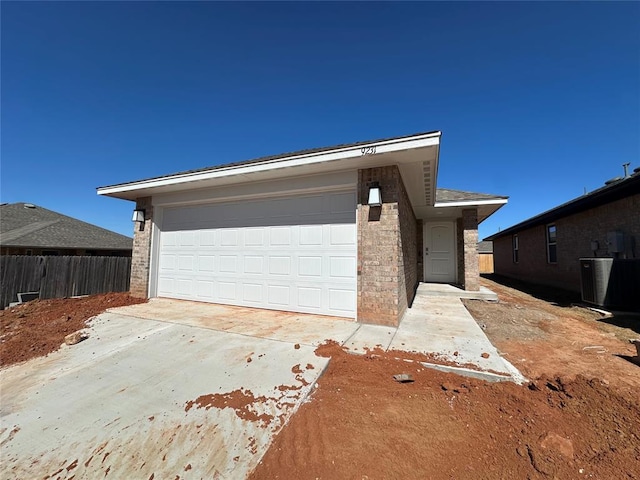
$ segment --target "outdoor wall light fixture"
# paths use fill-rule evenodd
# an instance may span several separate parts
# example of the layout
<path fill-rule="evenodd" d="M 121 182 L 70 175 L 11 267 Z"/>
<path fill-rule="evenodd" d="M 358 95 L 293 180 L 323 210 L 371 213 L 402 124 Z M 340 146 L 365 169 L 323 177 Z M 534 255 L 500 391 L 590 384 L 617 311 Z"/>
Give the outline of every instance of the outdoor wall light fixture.
<path fill-rule="evenodd" d="M 369 187 L 368 204 L 371 207 L 379 207 L 382 205 L 381 198 L 381 193 L 380 188 L 378 182 L 372 182 Z"/>
<path fill-rule="evenodd" d="M 139 209 L 137 209 L 133 211 L 133 215 L 132 220 L 134 222 L 144 222 L 145 220 L 145 210 Z"/>

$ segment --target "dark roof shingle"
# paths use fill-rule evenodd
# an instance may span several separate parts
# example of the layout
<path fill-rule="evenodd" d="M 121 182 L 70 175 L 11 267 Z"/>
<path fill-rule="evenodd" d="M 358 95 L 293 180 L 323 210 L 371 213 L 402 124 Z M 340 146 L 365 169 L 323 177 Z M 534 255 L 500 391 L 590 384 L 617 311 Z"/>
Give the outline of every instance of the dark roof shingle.
<path fill-rule="evenodd" d="M 0 246 L 84 249 L 132 250 L 133 242 L 132 238 L 32 204 L 18 203 L 0 205 Z"/>
<path fill-rule="evenodd" d="M 487 200 L 495 200 L 506 199 L 509 197 L 488 194 L 441 188 L 437 188 L 436 195 L 436 203 L 468 202 Z"/>
<path fill-rule="evenodd" d="M 479 242 L 478 241 L 477 247 L 478 253 L 493 253 L 493 242 L 491 241 L 484 240 Z"/>
<path fill-rule="evenodd" d="M 494 240 L 504 236 L 513 234 L 525 229 L 553 222 L 561 218 L 587 210 L 636 194 L 640 193 L 640 171 L 638 171 L 630 176 L 625 178 L 613 181 L 600 188 L 532 217 L 486 238 L 485 240 Z"/>
<path fill-rule="evenodd" d="M 380 139 L 354 142 L 323 147 L 313 148 L 255 158 L 254 159 L 221 164 L 202 168 L 180 171 L 175 173 L 147 178 L 133 182 L 127 182 L 101 187 L 99 188 L 111 188 L 134 183 L 138 183 L 167 178 L 225 169 L 229 168 L 279 160 L 300 155 L 309 155 L 339 149 L 352 148 L 357 146 L 402 139 L 423 135 L 439 134 L 440 132 L 436 130 L 395 137 L 388 137 Z"/>

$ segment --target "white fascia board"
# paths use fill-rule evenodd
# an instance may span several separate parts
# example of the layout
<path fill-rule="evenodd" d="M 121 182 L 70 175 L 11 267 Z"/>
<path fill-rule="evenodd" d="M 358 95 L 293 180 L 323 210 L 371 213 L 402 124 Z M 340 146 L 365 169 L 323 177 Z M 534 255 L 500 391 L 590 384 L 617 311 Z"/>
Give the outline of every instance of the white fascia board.
<path fill-rule="evenodd" d="M 437 208 L 452 207 L 477 206 L 486 205 L 499 205 L 508 203 L 508 199 L 493 199 L 491 200 L 463 201 L 455 202 L 448 202 L 437 203 L 433 206 Z"/>
<path fill-rule="evenodd" d="M 359 157 L 374 157 L 381 154 L 439 145 L 441 132 L 426 134 L 413 137 L 363 144 L 308 154 L 304 154 L 252 163 L 212 169 L 212 170 L 180 174 L 154 179 L 138 181 L 114 186 L 101 187 L 96 190 L 99 195 L 110 195 L 144 189 L 167 186 L 196 181 L 206 180 L 236 175 L 241 175 L 279 169 L 309 165 L 325 162 L 329 162 Z M 375 153 L 370 155 L 364 151 L 375 146 Z"/>

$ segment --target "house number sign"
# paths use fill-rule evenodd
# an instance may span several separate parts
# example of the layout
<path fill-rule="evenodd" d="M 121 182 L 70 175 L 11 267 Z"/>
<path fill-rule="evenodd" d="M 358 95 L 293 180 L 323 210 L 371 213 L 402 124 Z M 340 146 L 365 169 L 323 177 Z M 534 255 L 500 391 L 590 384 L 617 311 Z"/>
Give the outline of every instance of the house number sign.
<path fill-rule="evenodd" d="M 376 154 L 376 146 L 371 146 L 369 147 L 365 147 L 361 148 L 361 152 L 362 156 L 368 155 L 372 155 Z"/>

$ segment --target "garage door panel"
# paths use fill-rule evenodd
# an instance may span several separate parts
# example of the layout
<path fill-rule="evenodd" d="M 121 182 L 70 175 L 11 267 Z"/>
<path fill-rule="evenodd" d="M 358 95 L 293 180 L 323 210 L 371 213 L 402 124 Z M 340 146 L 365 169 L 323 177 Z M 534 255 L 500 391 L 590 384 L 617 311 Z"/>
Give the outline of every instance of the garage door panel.
<path fill-rule="evenodd" d="M 265 228 L 248 228 L 244 230 L 244 245 L 247 247 L 265 247 Z"/>
<path fill-rule="evenodd" d="M 329 273 L 332 278 L 353 278 L 353 273 L 356 269 L 356 262 L 354 257 L 348 256 L 330 256 L 329 259 Z"/>
<path fill-rule="evenodd" d="M 238 273 L 238 255 L 221 255 L 219 265 L 220 263 L 219 273 Z"/>
<path fill-rule="evenodd" d="M 193 293 L 194 289 L 194 282 L 192 279 L 182 278 L 176 278 L 176 289 L 177 293 L 184 296 L 188 296 Z"/>
<path fill-rule="evenodd" d="M 263 285 L 256 283 L 242 283 L 242 290 L 243 294 L 242 297 L 243 301 L 251 303 L 256 303 L 261 304 L 263 301 Z"/>
<path fill-rule="evenodd" d="M 239 235 L 238 230 L 234 229 L 224 229 L 220 231 L 220 245 L 224 247 L 239 247 Z"/>
<path fill-rule="evenodd" d="M 298 227 L 299 229 L 299 246 L 323 246 L 323 226 L 319 225 L 307 225 Z"/>
<path fill-rule="evenodd" d="M 320 309 L 321 307 L 322 289 L 317 287 L 300 287 L 297 289 L 298 297 L 298 305 L 307 308 Z"/>
<path fill-rule="evenodd" d="M 291 275 L 291 256 L 269 256 L 269 275 L 273 275 L 277 276 L 284 275 L 288 276 Z"/>
<path fill-rule="evenodd" d="M 199 233 L 199 240 L 198 245 L 201 247 L 212 247 L 216 246 L 216 230 L 201 230 Z"/>
<path fill-rule="evenodd" d="M 356 295 L 356 255 L 355 192 L 318 194 L 288 198 L 243 202 L 239 204 L 218 204 L 165 209 L 161 231 L 157 295 L 239 305 L 351 317 L 355 317 Z"/>
<path fill-rule="evenodd" d="M 342 245 L 346 245 L 355 246 L 356 242 L 356 229 L 354 225 L 339 224 L 337 225 L 329 225 L 329 231 L 330 245 L 335 246 Z"/>
<path fill-rule="evenodd" d="M 291 246 L 291 227 L 272 227 L 269 229 L 270 239 L 270 246 Z"/>
<path fill-rule="evenodd" d="M 225 281 L 219 281 L 218 284 L 217 298 L 223 303 L 227 303 L 237 301 L 240 299 L 237 293 L 238 287 L 237 282 Z"/>
<path fill-rule="evenodd" d="M 215 255 L 203 255 L 198 255 L 197 266 L 199 272 L 208 273 L 215 273 Z"/>
<path fill-rule="evenodd" d="M 199 299 L 206 300 L 214 300 L 214 281 L 210 280 L 196 280 L 196 294 Z"/>
<path fill-rule="evenodd" d="M 320 278 L 322 275 L 322 263 L 323 257 L 318 255 L 319 256 L 302 256 L 298 257 L 298 275 L 301 277 L 316 277 Z"/>
<path fill-rule="evenodd" d="M 178 270 L 182 272 L 193 272 L 194 268 L 194 254 L 190 254 L 186 255 L 178 255 Z"/>
<path fill-rule="evenodd" d="M 175 291 L 174 284 L 174 280 L 172 277 L 168 277 L 160 275 L 158 279 L 158 294 L 162 296 L 170 296 Z"/>
<path fill-rule="evenodd" d="M 179 234 L 178 232 L 164 232 L 162 236 L 162 245 L 165 247 L 177 246 L 177 238 Z"/>
<path fill-rule="evenodd" d="M 176 255 L 167 253 L 160 255 L 160 269 L 161 273 L 164 270 L 173 271 L 176 267 Z"/>
<path fill-rule="evenodd" d="M 284 307 L 289 307 L 293 304 L 291 297 L 291 287 L 287 286 L 279 285 L 268 285 L 268 302 L 271 306 Z"/>
<path fill-rule="evenodd" d="M 262 256 L 248 255 L 244 255 L 244 274 L 251 274 L 264 275 L 264 262 Z"/>
<path fill-rule="evenodd" d="M 346 290 L 330 288 L 329 291 L 329 307 L 331 310 L 348 312 L 351 311 L 355 302 L 355 292 L 351 290 Z"/>

